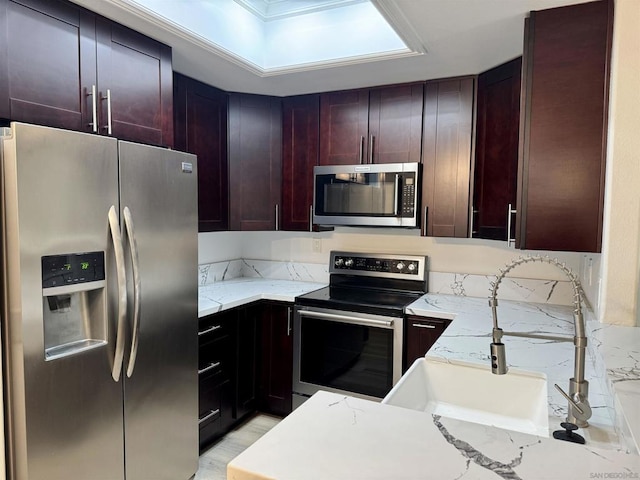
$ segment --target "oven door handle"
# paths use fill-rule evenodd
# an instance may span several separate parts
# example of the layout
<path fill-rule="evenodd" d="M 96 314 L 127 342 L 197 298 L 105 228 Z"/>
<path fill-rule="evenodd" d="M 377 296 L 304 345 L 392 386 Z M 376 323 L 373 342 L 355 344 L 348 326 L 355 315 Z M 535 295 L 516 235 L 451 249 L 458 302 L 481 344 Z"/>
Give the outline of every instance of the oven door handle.
<path fill-rule="evenodd" d="M 394 320 L 383 320 L 363 318 L 346 315 L 337 314 L 303 310 L 299 310 L 300 315 L 319 319 L 339 322 L 358 325 L 391 329 L 393 328 Z"/>

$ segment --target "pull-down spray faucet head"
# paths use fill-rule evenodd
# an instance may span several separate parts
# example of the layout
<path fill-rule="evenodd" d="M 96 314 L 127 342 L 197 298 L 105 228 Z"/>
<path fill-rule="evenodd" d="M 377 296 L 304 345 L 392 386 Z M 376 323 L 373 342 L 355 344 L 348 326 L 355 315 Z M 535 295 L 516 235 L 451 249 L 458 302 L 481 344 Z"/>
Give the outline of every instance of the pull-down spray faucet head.
<path fill-rule="evenodd" d="M 574 377 L 570 378 L 570 386 L 568 395 L 556 384 L 555 386 L 569 403 L 567 421 L 580 427 L 587 427 L 591 412 L 591 408 L 588 401 L 588 382 L 584 377 L 587 340 L 585 332 L 585 326 L 581 308 L 581 301 L 587 303 L 582 287 L 578 279 L 566 265 L 548 257 L 536 256 L 519 257 L 501 270 L 495 282 L 491 283 L 491 295 L 489 299 L 489 304 L 492 310 L 493 320 L 492 343 L 490 344 L 492 373 L 501 375 L 507 373 L 508 369 L 506 361 L 505 346 L 502 342 L 502 335 L 534 338 L 557 341 L 572 341 L 575 347 L 574 366 Z M 574 291 L 574 337 L 563 337 L 552 335 L 516 332 L 505 332 L 498 326 L 497 311 L 498 302 L 497 293 L 500 283 L 508 272 L 517 266 L 531 262 L 539 262 L 551 264 L 563 271 L 570 281 Z"/>

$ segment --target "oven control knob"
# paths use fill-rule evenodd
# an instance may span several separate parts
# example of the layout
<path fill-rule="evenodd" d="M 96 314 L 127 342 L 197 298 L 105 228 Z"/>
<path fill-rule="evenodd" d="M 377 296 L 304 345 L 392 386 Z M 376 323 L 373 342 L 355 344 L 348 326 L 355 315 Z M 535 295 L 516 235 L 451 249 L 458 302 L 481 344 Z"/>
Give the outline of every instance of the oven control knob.
<path fill-rule="evenodd" d="M 345 266 L 349 268 L 353 266 L 354 262 L 352 258 L 349 258 L 345 260 Z"/>
<path fill-rule="evenodd" d="M 412 272 L 416 270 L 416 264 L 414 263 L 410 263 L 407 268 L 408 268 L 409 271 Z"/>
<path fill-rule="evenodd" d="M 338 267 L 342 267 L 344 263 L 344 259 L 340 257 L 338 257 L 335 261 L 335 266 Z"/>
<path fill-rule="evenodd" d="M 403 270 L 405 265 L 403 264 L 405 263 L 399 262 L 396 266 L 397 269 L 399 270 Z"/>

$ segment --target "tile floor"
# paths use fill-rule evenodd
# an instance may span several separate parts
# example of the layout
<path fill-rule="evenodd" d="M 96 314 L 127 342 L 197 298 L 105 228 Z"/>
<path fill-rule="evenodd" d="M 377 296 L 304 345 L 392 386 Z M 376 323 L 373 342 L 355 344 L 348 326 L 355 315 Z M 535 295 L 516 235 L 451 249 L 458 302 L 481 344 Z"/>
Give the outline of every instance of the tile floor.
<path fill-rule="evenodd" d="M 226 480 L 226 467 L 227 463 L 257 440 L 279 422 L 281 418 L 269 415 L 259 414 L 252 417 L 222 438 L 201 455 L 199 461 L 199 468 L 193 480 Z"/>

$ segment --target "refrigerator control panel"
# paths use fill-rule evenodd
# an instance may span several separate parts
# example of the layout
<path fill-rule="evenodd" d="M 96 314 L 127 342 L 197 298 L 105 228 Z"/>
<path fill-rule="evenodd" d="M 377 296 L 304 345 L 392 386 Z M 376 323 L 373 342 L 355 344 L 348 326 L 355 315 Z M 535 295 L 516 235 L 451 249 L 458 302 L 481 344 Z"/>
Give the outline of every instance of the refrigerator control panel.
<path fill-rule="evenodd" d="M 41 257 L 42 265 L 42 288 L 48 288 L 104 280 L 105 278 L 105 272 L 104 251 L 95 252 L 75 253 L 58 255 L 46 256 Z"/>

